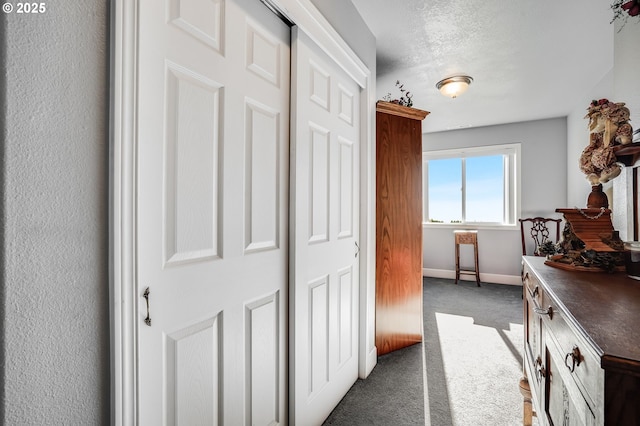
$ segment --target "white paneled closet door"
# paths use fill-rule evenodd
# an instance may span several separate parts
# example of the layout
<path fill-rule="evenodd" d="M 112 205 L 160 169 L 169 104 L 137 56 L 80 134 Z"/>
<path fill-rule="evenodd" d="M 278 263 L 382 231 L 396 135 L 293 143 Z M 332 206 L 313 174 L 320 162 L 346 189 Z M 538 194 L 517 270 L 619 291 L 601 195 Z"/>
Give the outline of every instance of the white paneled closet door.
<path fill-rule="evenodd" d="M 257 0 L 139 0 L 136 191 L 136 277 L 138 298 L 137 355 L 137 417 L 140 425 L 269 425 L 286 423 L 288 240 L 290 41 L 290 28 Z"/>
<path fill-rule="evenodd" d="M 290 309 L 291 357 L 290 370 L 291 422 L 300 425 L 320 425 L 356 380 L 358 372 L 359 220 L 359 155 L 360 137 L 359 86 L 302 31 L 294 26 L 292 38 L 292 190 L 292 231 L 291 238 L 293 254 L 291 266 L 292 283 L 290 297 L 293 302 Z"/>

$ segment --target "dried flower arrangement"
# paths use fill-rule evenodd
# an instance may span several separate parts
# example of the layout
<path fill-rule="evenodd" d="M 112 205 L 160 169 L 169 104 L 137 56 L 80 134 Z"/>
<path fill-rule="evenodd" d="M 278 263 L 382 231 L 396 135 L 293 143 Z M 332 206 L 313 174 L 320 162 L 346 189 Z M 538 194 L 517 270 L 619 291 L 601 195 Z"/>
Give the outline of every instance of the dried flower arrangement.
<path fill-rule="evenodd" d="M 611 3 L 611 8 L 613 12 L 613 17 L 611 23 L 619 19 L 623 20 L 622 27 L 626 23 L 629 16 L 634 17 L 638 16 L 640 19 L 640 0 L 616 0 L 612 5 Z"/>
<path fill-rule="evenodd" d="M 413 99 L 412 101 L 413 94 L 404 88 L 403 83 L 402 85 L 398 79 L 394 85 L 400 90 L 400 98 L 392 99 L 391 93 L 389 93 L 383 97 L 383 101 L 394 103 L 402 106 L 411 107 L 413 106 Z"/>

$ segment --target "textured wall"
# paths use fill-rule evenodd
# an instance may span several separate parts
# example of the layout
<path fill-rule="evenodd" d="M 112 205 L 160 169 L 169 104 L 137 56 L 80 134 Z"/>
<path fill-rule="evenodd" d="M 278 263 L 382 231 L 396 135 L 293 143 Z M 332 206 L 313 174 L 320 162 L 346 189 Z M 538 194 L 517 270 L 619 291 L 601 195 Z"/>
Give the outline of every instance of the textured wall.
<path fill-rule="evenodd" d="M 109 402 L 108 228 L 108 1 L 87 0 L 79 2 L 46 2 L 47 10 L 42 14 L 4 14 L 3 58 L 6 65 L 0 78 L 5 89 L 1 107 L 3 111 L 2 156 L 2 298 L 1 311 L 4 399 L 1 423 L 9 425 L 108 424 Z"/>

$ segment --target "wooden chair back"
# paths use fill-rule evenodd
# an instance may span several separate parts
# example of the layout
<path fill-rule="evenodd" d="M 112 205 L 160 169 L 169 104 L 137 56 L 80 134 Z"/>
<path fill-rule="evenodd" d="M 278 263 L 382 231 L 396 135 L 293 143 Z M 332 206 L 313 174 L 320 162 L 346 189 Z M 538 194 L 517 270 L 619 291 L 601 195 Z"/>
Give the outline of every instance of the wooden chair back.
<path fill-rule="evenodd" d="M 521 230 L 522 254 L 527 256 L 527 238 L 530 238 L 533 242 L 533 251 L 532 255 L 537 256 L 542 255 L 538 252 L 538 248 L 547 241 L 558 242 L 560 237 L 560 225 L 563 219 L 552 218 L 534 217 L 532 218 L 525 218 L 519 219 Z M 552 232 L 555 227 L 555 237 L 552 238 Z"/>

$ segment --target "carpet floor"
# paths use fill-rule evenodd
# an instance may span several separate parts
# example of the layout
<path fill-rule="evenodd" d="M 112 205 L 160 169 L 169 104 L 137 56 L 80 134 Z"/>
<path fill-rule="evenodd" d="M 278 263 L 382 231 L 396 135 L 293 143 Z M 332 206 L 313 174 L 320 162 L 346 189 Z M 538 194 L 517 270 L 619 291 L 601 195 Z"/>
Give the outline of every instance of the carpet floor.
<path fill-rule="evenodd" d="M 522 373 L 522 310 L 521 287 L 484 283 L 479 288 L 472 281 L 461 281 L 457 286 L 451 279 L 424 278 L 424 342 L 379 357 L 377 365 L 367 379 L 357 381 L 325 421 L 324 425 L 378 425 L 382 426 L 421 425 L 444 426 L 516 426 L 522 422 L 522 401 L 518 388 L 518 381 Z"/>

